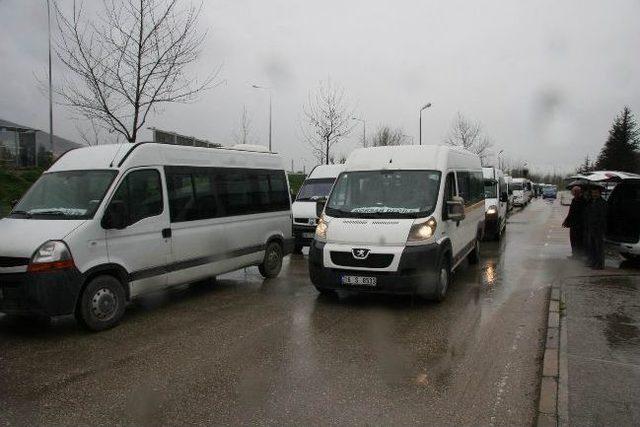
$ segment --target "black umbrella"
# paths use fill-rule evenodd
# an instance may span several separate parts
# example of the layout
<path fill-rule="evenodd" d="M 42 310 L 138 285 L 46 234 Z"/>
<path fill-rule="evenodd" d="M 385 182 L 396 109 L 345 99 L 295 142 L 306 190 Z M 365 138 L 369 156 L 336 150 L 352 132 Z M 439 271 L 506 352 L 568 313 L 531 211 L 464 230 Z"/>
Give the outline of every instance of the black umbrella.
<path fill-rule="evenodd" d="M 594 183 L 585 179 L 578 179 L 574 181 L 573 181 L 566 186 L 567 190 L 577 186 L 582 188 L 587 187 Z"/>

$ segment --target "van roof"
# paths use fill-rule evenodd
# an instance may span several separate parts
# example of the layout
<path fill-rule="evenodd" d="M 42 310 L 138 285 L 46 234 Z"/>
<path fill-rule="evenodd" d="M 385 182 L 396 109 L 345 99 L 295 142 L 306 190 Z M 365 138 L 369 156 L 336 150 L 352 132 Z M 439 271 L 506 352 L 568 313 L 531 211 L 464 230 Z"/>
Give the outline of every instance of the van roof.
<path fill-rule="evenodd" d="M 332 164 L 330 165 L 319 165 L 314 168 L 306 179 L 336 178 L 345 168 L 345 164 Z"/>
<path fill-rule="evenodd" d="M 512 181 L 515 182 L 528 182 L 530 181 L 526 178 L 513 178 Z"/>
<path fill-rule="evenodd" d="M 273 169 L 283 169 L 282 159 L 279 155 L 267 152 L 258 152 L 228 148 L 208 148 L 152 143 L 137 143 L 135 144 L 115 144 L 85 147 L 72 150 L 63 155 L 50 167 L 49 171 L 100 169 L 127 169 L 133 167 L 156 165 L 227 167 L 239 167 Z"/>
<path fill-rule="evenodd" d="M 393 146 L 362 148 L 354 150 L 349 157 L 345 165 L 345 171 L 368 170 L 382 170 L 386 169 L 393 170 L 404 169 L 427 170 L 445 170 L 451 168 L 481 170 L 480 158 L 475 154 L 461 148 L 442 145 L 406 145 L 404 146 Z"/>

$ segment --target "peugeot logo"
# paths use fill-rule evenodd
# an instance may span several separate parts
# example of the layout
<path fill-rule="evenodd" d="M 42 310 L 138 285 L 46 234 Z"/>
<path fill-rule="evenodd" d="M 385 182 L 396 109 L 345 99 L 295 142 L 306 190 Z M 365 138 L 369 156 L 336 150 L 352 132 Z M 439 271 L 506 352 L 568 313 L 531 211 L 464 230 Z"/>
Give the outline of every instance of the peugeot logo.
<path fill-rule="evenodd" d="M 352 249 L 352 254 L 355 259 L 359 259 L 362 260 L 367 258 L 371 250 L 362 248 L 355 248 L 357 249 Z"/>

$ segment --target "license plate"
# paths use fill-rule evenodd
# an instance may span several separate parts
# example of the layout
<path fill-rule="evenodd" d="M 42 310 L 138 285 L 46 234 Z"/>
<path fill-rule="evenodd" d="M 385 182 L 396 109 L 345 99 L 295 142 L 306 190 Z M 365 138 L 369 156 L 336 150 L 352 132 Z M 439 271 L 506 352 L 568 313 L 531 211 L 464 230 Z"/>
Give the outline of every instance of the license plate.
<path fill-rule="evenodd" d="M 307 233 L 302 233 L 302 237 L 305 238 L 313 238 L 315 234 L 316 233 L 309 232 Z"/>
<path fill-rule="evenodd" d="M 375 287 L 377 283 L 377 277 L 355 276 L 346 275 L 341 277 L 342 285 L 355 286 L 364 286 Z"/>

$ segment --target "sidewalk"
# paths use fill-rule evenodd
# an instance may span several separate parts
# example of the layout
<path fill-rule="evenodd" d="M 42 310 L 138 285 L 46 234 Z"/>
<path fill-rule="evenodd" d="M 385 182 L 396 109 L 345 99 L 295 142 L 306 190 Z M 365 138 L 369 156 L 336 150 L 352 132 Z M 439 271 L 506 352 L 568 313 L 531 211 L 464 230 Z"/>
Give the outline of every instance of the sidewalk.
<path fill-rule="evenodd" d="M 562 325 L 566 338 L 560 342 L 560 358 L 566 357 L 565 391 L 568 404 L 558 405 L 560 425 L 581 426 L 640 426 L 640 277 L 639 270 L 617 270 L 613 275 L 599 275 L 569 278 L 559 284 L 564 297 L 563 303 L 564 307 L 560 307 L 563 316 Z M 563 399 L 562 392 L 563 373 L 560 367 L 560 403 Z"/>

